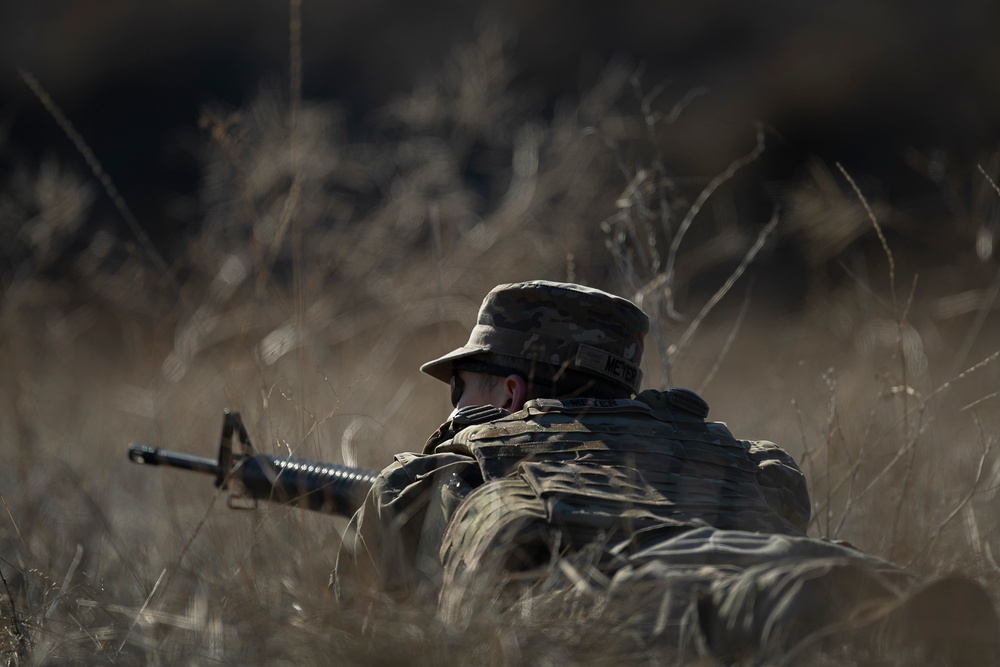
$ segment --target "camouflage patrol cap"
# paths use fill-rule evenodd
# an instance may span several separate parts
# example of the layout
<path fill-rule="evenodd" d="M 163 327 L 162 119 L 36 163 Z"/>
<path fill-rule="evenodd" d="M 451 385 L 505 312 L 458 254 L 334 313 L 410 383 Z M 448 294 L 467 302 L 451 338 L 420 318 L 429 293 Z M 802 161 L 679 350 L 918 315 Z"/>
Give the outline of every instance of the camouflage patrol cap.
<path fill-rule="evenodd" d="M 456 361 L 492 353 L 538 362 L 599 377 L 637 393 L 642 375 L 640 368 L 644 339 L 649 324 L 647 316 L 631 301 L 596 289 L 574 284 L 542 281 L 497 285 L 485 298 L 479 311 L 477 323 L 465 345 L 422 366 L 420 370 L 444 382 L 450 381 Z"/>

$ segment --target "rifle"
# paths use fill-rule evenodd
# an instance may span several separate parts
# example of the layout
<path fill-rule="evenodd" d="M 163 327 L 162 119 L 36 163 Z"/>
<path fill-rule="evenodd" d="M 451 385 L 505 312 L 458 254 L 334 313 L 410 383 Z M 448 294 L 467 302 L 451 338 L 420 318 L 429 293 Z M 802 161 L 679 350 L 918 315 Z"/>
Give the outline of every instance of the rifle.
<path fill-rule="evenodd" d="M 153 447 L 133 442 L 128 448 L 129 459 L 134 463 L 166 466 L 215 475 L 215 487 L 231 491 L 226 504 L 233 509 L 256 509 L 259 500 L 287 504 L 306 509 L 349 517 L 361 506 L 378 471 L 325 462 L 289 457 L 276 456 L 255 452 L 239 413 L 225 410 L 218 460 Z M 233 452 L 233 436 L 237 436 L 243 451 Z"/>

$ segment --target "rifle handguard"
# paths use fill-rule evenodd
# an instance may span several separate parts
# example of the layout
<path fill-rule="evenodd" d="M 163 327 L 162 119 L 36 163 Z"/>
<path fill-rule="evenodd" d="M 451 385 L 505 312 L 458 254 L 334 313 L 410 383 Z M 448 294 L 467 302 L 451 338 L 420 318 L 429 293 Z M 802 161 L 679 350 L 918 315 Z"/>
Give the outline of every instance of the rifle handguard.
<path fill-rule="evenodd" d="M 289 457 L 277 457 L 257 453 L 240 457 L 227 481 L 238 483 L 245 495 L 255 499 L 293 505 L 306 509 L 345 516 L 350 516 L 361 506 L 375 479 L 376 471 L 337 464 Z"/>

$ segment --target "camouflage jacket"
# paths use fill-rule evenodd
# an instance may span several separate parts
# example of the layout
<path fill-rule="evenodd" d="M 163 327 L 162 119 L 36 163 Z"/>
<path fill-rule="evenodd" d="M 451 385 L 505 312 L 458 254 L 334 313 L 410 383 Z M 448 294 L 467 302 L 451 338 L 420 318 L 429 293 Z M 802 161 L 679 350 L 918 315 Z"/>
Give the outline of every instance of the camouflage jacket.
<path fill-rule="evenodd" d="M 508 570 L 530 570 L 557 556 L 598 544 L 597 565 L 611 571 L 622 557 L 697 526 L 803 536 L 811 511 L 804 477 L 790 456 L 771 442 L 737 440 L 723 423 L 704 421 L 708 406 L 694 393 L 676 389 L 669 392 L 646 390 L 632 400 L 533 400 L 513 415 L 488 406 L 464 411 L 433 434 L 421 454 L 400 454 L 378 477 L 362 509 L 352 519 L 337 562 L 337 580 L 352 578 L 405 594 L 425 585 L 432 591 L 489 558 Z"/>

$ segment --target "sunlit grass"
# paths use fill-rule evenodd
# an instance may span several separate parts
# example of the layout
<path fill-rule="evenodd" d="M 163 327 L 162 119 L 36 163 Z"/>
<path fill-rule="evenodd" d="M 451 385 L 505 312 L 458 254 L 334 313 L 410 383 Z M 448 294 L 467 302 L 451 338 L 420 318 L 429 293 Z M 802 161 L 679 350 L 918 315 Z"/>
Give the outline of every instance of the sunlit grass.
<path fill-rule="evenodd" d="M 648 380 L 698 388 L 739 437 L 775 440 L 796 457 L 808 476 L 814 501 L 813 535 L 841 539 L 927 574 L 962 571 L 1000 592 L 995 543 L 1000 406 L 993 271 L 976 258 L 892 256 L 892 240 L 880 240 L 849 183 L 825 172 L 790 199 L 799 203 L 771 229 L 765 220 L 737 220 L 698 235 L 704 201 L 728 179 L 680 186 L 666 173 L 652 98 L 624 65 L 613 65 L 583 103 L 543 121 L 512 88 L 499 35 L 485 33 L 430 83 L 385 109 L 377 131 L 362 140 L 349 137 L 337 108 L 303 102 L 292 133 L 284 93 L 264 87 L 255 103 L 234 114 L 206 109 L 200 230 L 175 257 L 155 262 L 135 240 L 96 230 L 72 259 L 71 280 L 50 280 L 47 262 L 81 226 L 97 189 L 55 164 L 11 187 L 3 226 L 25 230 L 4 280 L 0 322 L 0 496 L 1 649 L 9 664 L 84 662 L 146 663 L 551 664 L 663 663 L 673 655 L 633 634 L 629 608 L 606 608 L 601 596 L 525 599 L 514 605 L 483 604 L 460 627 L 444 622 L 425 604 L 398 605 L 375 596 L 367 608 L 339 609 L 326 586 L 346 520 L 272 507 L 233 512 L 205 477 L 129 465 L 124 450 L 132 439 L 212 457 L 224 406 L 242 410 L 258 449 L 379 468 L 396 452 L 417 450 L 450 409 L 443 387 L 415 369 L 465 337 L 481 297 L 497 283 L 532 278 L 580 280 L 639 300 L 655 319 L 646 365 Z M 840 272 L 841 280 L 816 284 L 799 311 L 775 313 L 746 277 L 694 291 L 691 281 L 715 268 L 726 276 L 791 232 L 808 234 L 812 270 Z"/>

